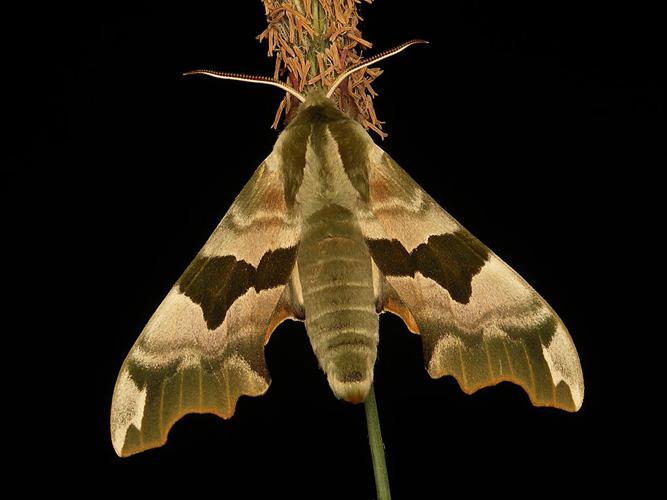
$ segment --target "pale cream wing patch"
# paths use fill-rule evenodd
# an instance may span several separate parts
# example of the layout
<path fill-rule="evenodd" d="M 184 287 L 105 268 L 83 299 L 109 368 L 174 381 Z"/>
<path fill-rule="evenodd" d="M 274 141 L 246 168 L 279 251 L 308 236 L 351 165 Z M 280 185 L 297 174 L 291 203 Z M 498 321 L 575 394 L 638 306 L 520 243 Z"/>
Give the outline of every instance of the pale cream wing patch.
<path fill-rule="evenodd" d="M 369 212 L 362 224 L 373 259 L 385 279 L 384 309 L 400 316 L 411 331 L 421 334 L 427 370 L 433 378 L 453 375 L 467 393 L 504 381 L 514 382 L 526 390 L 535 405 L 556 407 L 575 412 L 581 407 L 584 394 L 583 376 L 576 348 L 564 324 L 544 300 L 512 269 L 467 231 L 438 205 L 379 147 L 370 154 L 369 173 Z"/>
<path fill-rule="evenodd" d="M 408 252 L 425 242 L 431 234 L 453 233 L 461 229 L 460 225 L 439 206 L 410 176 L 381 149 L 373 143 L 369 150 L 369 212 L 361 214 L 361 224 L 367 239 L 381 239 L 386 238 L 398 240 Z M 414 227 L 418 221 L 419 228 Z"/>
<path fill-rule="evenodd" d="M 280 155 L 274 152 L 263 162 L 243 189 L 201 250 L 201 254 L 207 256 L 220 256 L 231 255 L 256 267 L 267 251 L 297 246 L 300 236 L 299 225 L 292 211 L 288 209 L 285 197 L 283 172 L 280 166 Z M 261 245 L 257 238 L 261 238 Z"/>
<path fill-rule="evenodd" d="M 165 444 L 171 426 L 186 413 L 212 413 L 228 419 L 233 415 L 238 398 L 243 395 L 259 396 L 267 390 L 270 380 L 264 358 L 264 346 L 274 328 L 284 319 L 301 317 L 302 313 L 292 279 L 298 237 L 297 226 L 285 204 L 281 172 L 272 155 L 257 169 L 207 243 L 175 285 L 151 318 L 125 360 L 117 380 L 111 407 L 111 435 L 114 448 L 118 455 L 125 456 Z"/>

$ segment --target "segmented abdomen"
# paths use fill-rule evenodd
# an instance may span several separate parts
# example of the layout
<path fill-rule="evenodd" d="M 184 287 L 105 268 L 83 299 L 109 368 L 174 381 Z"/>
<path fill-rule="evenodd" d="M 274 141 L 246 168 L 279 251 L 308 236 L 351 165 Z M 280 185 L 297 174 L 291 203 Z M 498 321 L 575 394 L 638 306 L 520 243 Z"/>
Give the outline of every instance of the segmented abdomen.
<path fill-rule="evenodd" d="M 366 398 L 372 379 L 378 341 L 378 316 L 376 312 L 373 286 L 371 257 L 355 217 L 345 208 L 335 205 L 329 205 L 309 217 L 302 231 L 302 239 L 297 260 L 303 296 L 306 328 L 315 353 L 328 378 L 331 388 L 338 397 L 354 402 L 362 401 Z"/>

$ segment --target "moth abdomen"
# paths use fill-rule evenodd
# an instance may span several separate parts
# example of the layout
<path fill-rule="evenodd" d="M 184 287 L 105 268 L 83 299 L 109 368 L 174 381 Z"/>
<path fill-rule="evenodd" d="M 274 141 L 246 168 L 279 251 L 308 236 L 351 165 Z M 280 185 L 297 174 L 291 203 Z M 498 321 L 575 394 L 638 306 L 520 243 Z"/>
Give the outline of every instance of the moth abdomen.
<path fill-rule="evenodd" d="M 373 371 L 377 350 L 379 325 L 372 279 L 372 267 L 370 254 L 356 220 L 348 210 L 336 205 L 330 205 L 309 217 L 302 231 L 302 239 L 297 260 L 303 295 L 306 328 L 314 351 L 322 368 L 326 373 L 330 386 L 337 397 L 353 402 L 365 401 L 373 379 Z"/>

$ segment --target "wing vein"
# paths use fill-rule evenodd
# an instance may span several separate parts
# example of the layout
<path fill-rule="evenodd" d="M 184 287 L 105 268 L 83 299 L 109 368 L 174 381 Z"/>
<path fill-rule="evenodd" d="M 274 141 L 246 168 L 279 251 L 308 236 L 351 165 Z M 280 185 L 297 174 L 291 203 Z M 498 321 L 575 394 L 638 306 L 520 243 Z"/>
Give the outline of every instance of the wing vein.
<path fill-rule="evenodd" d="M 180 370 L 179 373 L 179 414 L 182 413 L 183 407 L 183 380 L 184 374 L 183 370 Z"/>
<path fill-rule="evenodd" d="M 507 358 L 508 366 L 511 375 L 513 379 L 517 379 L 513 366 L 506 343 L 502 341 L 503 348 Z"/>
<path fill-rule="evenodd" d="M 164 392 L 166 380 L 162 379 L 160 394 L 159 425 L 160 435 L 163 436 L 164 434 Z"/>
<path fill-rule="evenodd" d="M 468 386 L 467 376 L 465 370 L 462 348 L 459 344 L 458 348 L 460 367 L 461 365 L 461 373 L 463 386 L 467 388 Z"/>
<path fill-rule="evenodd" d="M 536 394 L 536 383 L 533 365 L 529 358 L 527 350 L 524 343 L 522 342 L 521 344 L 523 349 L 524 355 L 527 361 L 529 372 L 531 384 L 532 391 Z"/>
<path fill-rule="evenodd" d="M 485 352 L 489 371 L 489 378 L 495 378 L 494 373 L 492 367 L 492 365 L 490 353 L 488 346 L 488 342 L 483 335 L 482 342 L 483 348 Z"/>
<path fill-rule="evenodd" d="M 199 396 L 198 400 L 200 409 L 203 405 L 203 380 L 202 367 L 201 362 L 198 366 L 198 388 Z"/>

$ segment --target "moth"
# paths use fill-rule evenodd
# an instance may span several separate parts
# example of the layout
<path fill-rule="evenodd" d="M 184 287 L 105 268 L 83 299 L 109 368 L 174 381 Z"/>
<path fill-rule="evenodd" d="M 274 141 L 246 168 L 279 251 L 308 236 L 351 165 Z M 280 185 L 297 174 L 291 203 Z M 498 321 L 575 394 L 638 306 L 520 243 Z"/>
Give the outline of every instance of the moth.
<path fill-rule="evenodd" d="M 385 151 L 375 144 L 362 125 L 337 108 L 331 97 L 337 85 L 354 72 L 420 41 L 412 41 L 353 66 L 328 89 L 309 88 L 305 95 L 279 80 L 200 70 L 193 73 L 274 85 L 296 97 L 301 103 L 295 116 L 280 135 L 272 151 L 255 172 L 206 243 L 154 313 L 123 363 L 114 391 L 111 412 L 111 440 L 118 455 L 125 456 L 165 444 L 170 427 L 186 413 L 212 413 L 228 420 L 233 414 L 239 397 L 264 395 L 270 383 L 263 350 L 276 326 L 287 319 L 304 322 L 312 348 L 335 396 L 355 404 L 364 401 L 371 387 L 379 337 L 379 315 L 387 311 L 400 317 L 411 332 L 421 337 L 426 368 L 431 378 L 453 375 L 466 393 L 507 380 L 526 390 L 533 404 L 577 411 L 583 402 L 584 384 L 577 352 L 566 327 L 549 305 L 513 270 L 438 205 Z"/>

